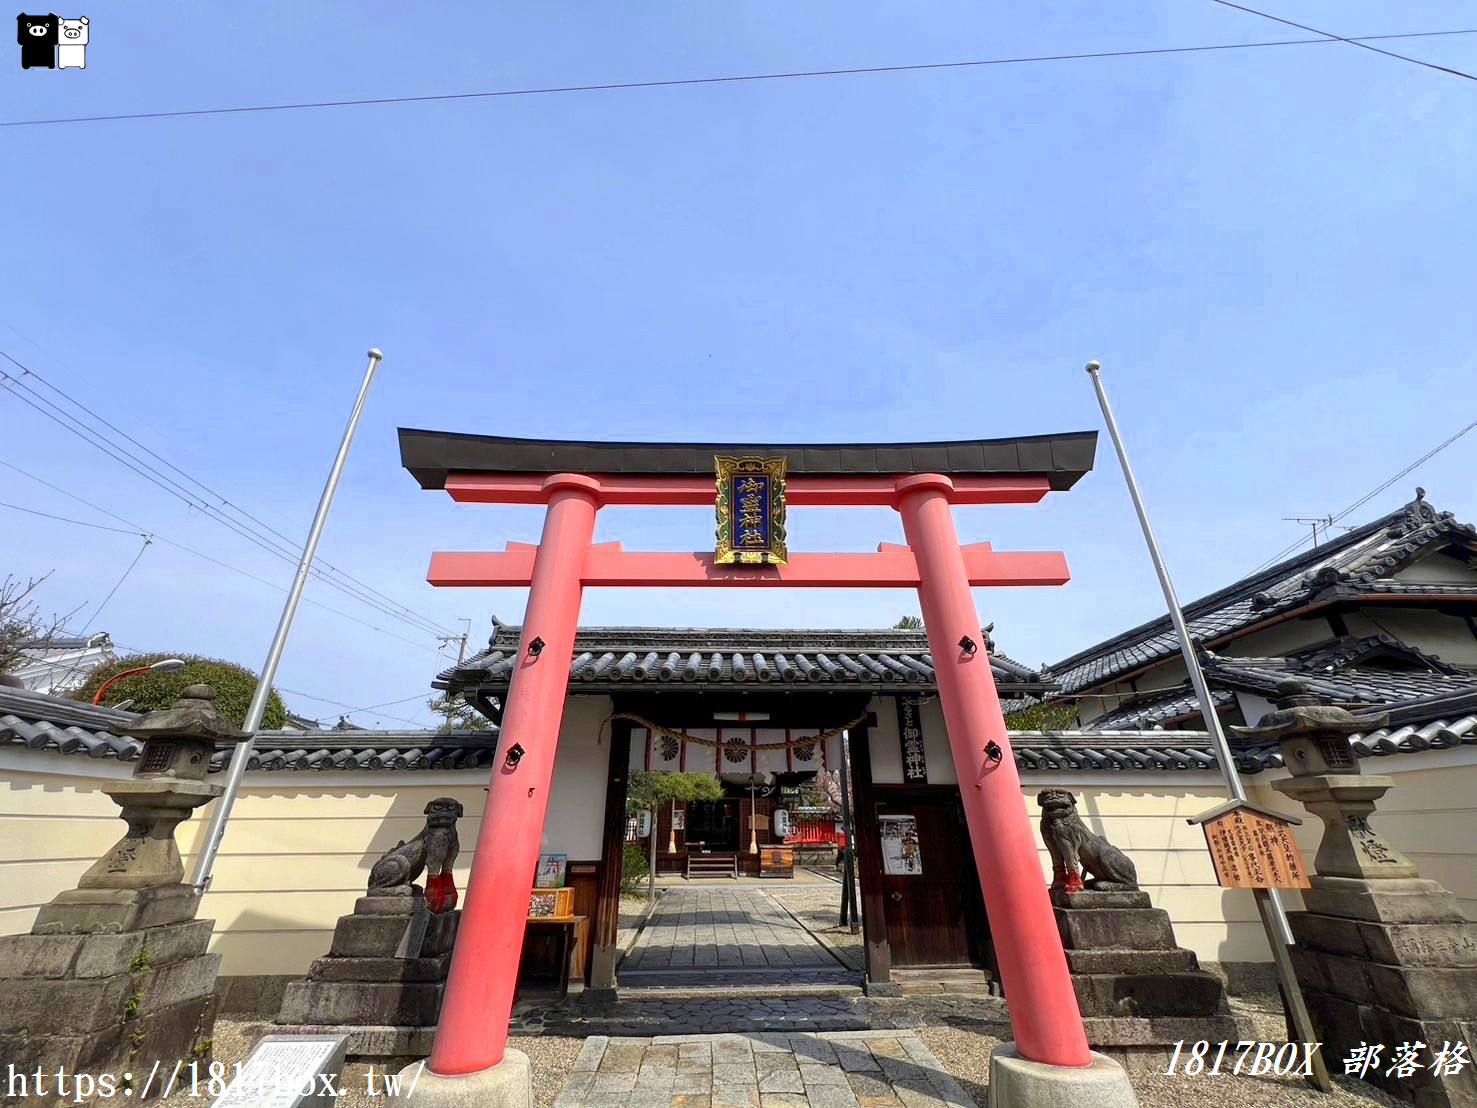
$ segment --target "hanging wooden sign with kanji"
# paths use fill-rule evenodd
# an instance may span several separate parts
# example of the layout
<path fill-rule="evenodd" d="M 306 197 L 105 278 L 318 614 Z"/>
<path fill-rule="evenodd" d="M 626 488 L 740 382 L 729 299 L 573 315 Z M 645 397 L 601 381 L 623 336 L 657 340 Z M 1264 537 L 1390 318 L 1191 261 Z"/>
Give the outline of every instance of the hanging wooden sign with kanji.
<path fill-rule="evenodd" d="M 1245 802 L 1233 801 L 1187 821 L 1202 826 L 1220 887 L 1230 888 L 1309 888 L 1310 880 L 1290 828 L 1302 821 Z"/>

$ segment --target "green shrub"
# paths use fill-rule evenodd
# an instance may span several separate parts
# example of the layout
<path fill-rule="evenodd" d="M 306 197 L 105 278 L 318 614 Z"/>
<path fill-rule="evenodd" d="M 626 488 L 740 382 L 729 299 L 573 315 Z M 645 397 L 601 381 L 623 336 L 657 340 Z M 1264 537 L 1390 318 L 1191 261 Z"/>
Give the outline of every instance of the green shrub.
<path fill-rule="evenodd" d="M 121 679 L 108 688 L 104 703 L 132 700 L 132 710 L 142 712 L 166 709 L 173 706 L 181 697 L 184 689 L 192 684 L 208 684 L 216 689 L 216 707 L 220 715 L 239 726 L 243 723 L 258 682 L 255 672 L 230 662 L 188 654 L 151 653 L 126 657 L 93 671 L 86 682 L 74 695 L 74 699 L 90 703 L 99 688 L 114 674 L 170 658 L 178 658 L 186 663 L 182 669 L 172 672 L 150 671 Z M 268 698 L 261 726 L 265 729 L 281 728 L 286 719 L 286 708 L 280 696 L 274 689 Z"/>
<path fill-rule="evenodd" d="M 628 842 L 624 845 L 621 884 L 622 895 L 645 895 L 645 889 L 638 887 L 639 883 L 644 881 L 649 873 L 649 864 L 646 847 L 640 842 Z"/>

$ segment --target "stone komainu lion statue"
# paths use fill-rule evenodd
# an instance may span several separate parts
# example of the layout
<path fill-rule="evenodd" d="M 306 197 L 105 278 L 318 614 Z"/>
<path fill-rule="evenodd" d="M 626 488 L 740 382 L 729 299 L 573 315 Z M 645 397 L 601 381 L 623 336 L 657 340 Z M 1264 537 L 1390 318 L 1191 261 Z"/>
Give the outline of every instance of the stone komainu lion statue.
<path fill-rule="evenodd" d="M 371 870 L 368 886 L 370 895 L 410 895 L 412 883 L 424 872 L 427 876 L 425 896 L 428 908 L 438 913 L 454 908 L 458 898 L 451 869 L 459 853 L 459 841 L 455 822 L 463 815 L 463 805 L 454 799 L 442 797 L 431 800 L 425 807 L 426 827 L 409 842 L 402 842 L 375 862 Z"/>
<path fill-rule="evenodd" d="M 1070 792 L 1060 789 L 1046 789 L 1037 794 L 1037 802 L 1042 811 L 1040 830 L 1053 864 L 1052 887 L 1073 893 L 1088 888 L 1106 891 L 1136 890 L 1138 886 L 1136 867 L 1123 852 L 1087 828 L 1078 814 L 1075 799 Z M 1084 883 L 1083 873 L 1091 874 L 1091 879 Z"/>

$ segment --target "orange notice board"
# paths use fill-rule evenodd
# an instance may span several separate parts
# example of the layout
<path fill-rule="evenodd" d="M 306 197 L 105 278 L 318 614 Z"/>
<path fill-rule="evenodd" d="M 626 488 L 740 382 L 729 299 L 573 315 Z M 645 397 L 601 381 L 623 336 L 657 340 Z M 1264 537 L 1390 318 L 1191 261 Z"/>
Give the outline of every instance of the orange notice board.
<path fill-rule="evenodd" d="M 1230 888 L 1308 888 L 1310 882 L 1297 845 L 1289 829 L 1297 821 L 1249 804 L 1233 803 L 1189 821 L 1202 825 L 1220 886 Z"/>

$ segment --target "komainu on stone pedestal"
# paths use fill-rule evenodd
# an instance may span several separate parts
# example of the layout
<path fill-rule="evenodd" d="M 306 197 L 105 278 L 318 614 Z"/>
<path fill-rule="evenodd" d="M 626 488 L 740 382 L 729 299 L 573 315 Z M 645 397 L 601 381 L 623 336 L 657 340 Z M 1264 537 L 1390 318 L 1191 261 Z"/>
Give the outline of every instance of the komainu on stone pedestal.
<path fill-rule="evenodd" d="M 409 842 L 401 842 L 372 865 L 367 895 L 358 899 L 353 912 L 339 918 L 329 953 L 314 962 L 307 977 L 289 984 L 276 1022 L 308 1031 L 348 1033 L 348 1057 L 373 1059 L 424 1056 L 430 1051 L 460 916 L 451 870 L 459 849 L 455 823 L 464 808 L 453 798 L 436 798 L 425 806 L 426 828 Z M 429 873 L 426 891 L 412 883 L 423 871 Z"/>
<path fill-rule="evenodd" d="M 1324 830 L 1309 888 L 1303 891 L 1305 911 L 1288 913 L 1296 944 L 1290 949 L 1299 981 L 1328 1058 L 1344 1058 L 1367 1044 L 1384 1044 L 1383 1061 L 1365 1073 L 1363 1079 L 1423 1108 L 1477 1106 L 1477 1069 L 1468 1064 L 1452 1072 L 1436 1064 L 1437 1053 L 1462 1041 L 1471 1050 L 1477 1019 L 1477 923 L 1466 921 L 1454 896 L 1436 881 L 1421 878 L 1417 867 L 1369 824 L 1378 800 L 1395 784 L 1390 777 L 1362 774 L 1348 736 L 1385 725 L 1386 717 L 1359 717 L 1318 700 L 1298 681 L 1279 685 L 1277 707 L 1254 727 L 1236 729 L 1254 740 L 1276 739 L 1291 777 L 1273 782 L 1274 789 L 1300 802 L 1323 820 Z M 1418 1047 L 1419 1068 L 1407 1075 L 1385 1072 L 1402 1043 Z"/>
<path fill-rule="evenodd" d="M 1078 814 L 1075 799 L 1070 792 L 1060 789 L 1048 789 L 1039 792 L 1036 799 L 1042 811 L 1040 830 L 1053 864 L 1053 888 L 1060 886 L 1065 892 L 1072 893 L 1088 888 L 1110 891 L 1138 890 L 1136 867 L 1122 851 L 1088 829 Z M 1085 883 L 1083 878 L 1084 871 L 1090 875 Z"/>
<path fill-rule="evenodd" d="M 428 803 L 425 812 L 427 820 L 425 829 L 407 843 L 403 841 L 379 859 L 370 870 L 369 893 L 375 896 L 410 895 L 415 880 L 423 873 L 427 874 L 426 898 L 432 911 L 441 912 L 455 908 L 458 899 L 452 869 L 460 850 L 455 821 L 463 815 L 463 805 L 452 798 L 438 798 Z"/>
<path fill-rule="evenodd" d="M 1135 865 L 1121 850 L 1087 828 L 1077 813 L 1075 798 L 1064 789 L 1047 789 L 1037 795 L 1042 811 L 1041 831 L 1054 865 L 1050 894 L 1090 1045 L 1124 1053 L 1156 1052 L 1180 1040 L 1236 1040 L 1251 1036 L 1249 1024 L 1230 1015 L 1221 978 L 1200 969 L 1194 952 L 1177 946 L 1168 913 L 1153 907 L 1148 894 L 1138 889 Z"/>
<path fill-rule="evenodd" d="M 134 1104 L 161 1096 L 165 1081 L 145 1082 L 157 1061 L 162 1075 L 197 1061 L 202 1073 L 209 1067 L 219 955 L 206 953 L 214 921 L 194 919 L 201 898 L 182 882 L 183 867 L 173 835 L 178 824 L 224 790 L 205 780 L 213 750 L 245 740 L 245 734 L 216 714 L 212 687 L 190 686 L 173 709 L 150 713 L 123 732 L 145 743 L 132 776 L 104 789 L 119 806 L 127 828 L 122 838 L 85 873 L 76 889 L 63 892 L 42 908 L 30 934 L 0 938 L 0 1061 L 33 1082 L 35 1070 L 114 1076 L 113 1094 L 105 1095 L 101 1082 L 94 1082 L 93 1094 L 67 1103 Z M 52 1103 L 30 1090 L 0 1081 L 0 1104 Z"/>

